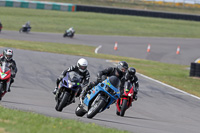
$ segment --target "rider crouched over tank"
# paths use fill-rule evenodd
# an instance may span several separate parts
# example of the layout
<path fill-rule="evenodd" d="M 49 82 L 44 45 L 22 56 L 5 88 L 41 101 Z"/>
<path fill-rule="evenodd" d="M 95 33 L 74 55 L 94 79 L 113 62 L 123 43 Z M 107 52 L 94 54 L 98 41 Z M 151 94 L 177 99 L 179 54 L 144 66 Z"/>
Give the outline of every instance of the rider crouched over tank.
<path fill-rule="evenodd" d="M 83 92 L 81 98 L 82 96 L 82 101 L 83 99 L 90 90 L 99 83 L 106 79 L 106 78 L 111 76 L 115 76 L 119 78 L 121 82 L 120 85 L 120 92 L 123 93 L 124 86 L 125 80 L 125 75 L 127 71 L 128 67 L 128 64 L 124 61 L 120 61 L 117 65 L 116 67 L 109 67 L 103 70 L 98 72 L 97 75 L 97 80 L 89 83 L 89 84 Z"/>
<path fill-rule="evenodd" d="M 61 81 L 62 81 L 63 77 L 65 77 L 67 72 L 75 71 L 76 72 L 82 77 L 81 83 L 81 87 L 79 91 L 76 96 L 77 97 L 79 97 L 81 93 L 82 89 L 83 88 L 88 85 L 90 77 L 90 74 L 88 70 L 87 71 L 88 61 L 86 59 L 82 58 L 81 58 L 77 61 L 77 65 L 70 66 L 69 68 L 63 71 L 61 75 L 57 78 L 56 85 L 55 90 L 54 88 L 53 94 L 57 94 L 57 92 L 59 92 L 58 86 Z"/>
<path fill-rule="evenodd" d="M 13 56 L 13 50 L 9 49 L 4 49 L 3 51 L 3 55 L 0 56 L 0 64 L 2 64 L 2 62 L 6 62 L 10 65 L 8 65 L 11 70 L 11 79 L 10 84 L 7 91 L 10 92 L 11 91 L 10 88 L 12 83 L 14 83 L 14 79 L 16 75 L 17 71 L 16 63 L 14 59 L 12 58 Z"/>
<path fill-rule="evenodd" d="M 136 69 L 132 67 L 129 67 L 127 72 L 125 76 L 125 81 L 129 81 L 128 80 L 135 86 L 134 89 L 133 99 L 136 100 L 137 100 L 138 97 L 137 96 L 139 90 L 139 86 L 138 77 L 134 74 L 136 74 Z"/>

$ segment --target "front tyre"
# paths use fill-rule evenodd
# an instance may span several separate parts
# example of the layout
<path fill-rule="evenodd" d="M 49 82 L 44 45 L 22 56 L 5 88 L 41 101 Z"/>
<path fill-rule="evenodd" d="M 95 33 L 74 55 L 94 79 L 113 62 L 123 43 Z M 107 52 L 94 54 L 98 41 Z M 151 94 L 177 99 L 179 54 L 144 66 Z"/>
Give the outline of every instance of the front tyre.
<path fill-rule="evenodd" d="M 64 94 L 61 99 L 59 98 L 55 109 L 60 112 L 61 112 L 66 105 L 70 96 L 71 95 L 67 92 L 64 92 Z"/>
<path fill-rule="evenodd" d="M 127 102 L 129 102 L 125 99 L 123 99 L 122 106 L 121 107 L 120 116 L 122 116 L 123 117 L 127 108 Z"/>
<path fill-rule="evenodd" d="M 23 28 L 20 28 L 19 32 L 20 34 L 23 30 Z"/>
<path fill-rule="evenodd" d="M 92 105 L 87 114 L 87 118 L 93 118 L 100 110 L 101 109 L 103 108 L 106 103 L 103 99 L 101 99 L 98 101 L 93 105 Z M 95 101 L 94 100 L 94 102 L 95 102 Z"/>
<path fill-rule="evenodd" d="M 67 33 L 65 33 L 64 32 L 63 37 L 66 37 L 67 35 Z"/>

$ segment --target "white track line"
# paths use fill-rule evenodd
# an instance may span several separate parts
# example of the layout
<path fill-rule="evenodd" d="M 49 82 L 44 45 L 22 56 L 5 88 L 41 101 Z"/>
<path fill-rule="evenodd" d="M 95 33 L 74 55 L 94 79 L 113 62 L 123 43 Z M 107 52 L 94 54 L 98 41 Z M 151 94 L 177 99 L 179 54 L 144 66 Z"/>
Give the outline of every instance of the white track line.
<path fill-rule="evenodd" d="M 103 46 L 101 45 L 99 45 L 95 50 L 96 55 L 97 54 L 99 49 Z"/>

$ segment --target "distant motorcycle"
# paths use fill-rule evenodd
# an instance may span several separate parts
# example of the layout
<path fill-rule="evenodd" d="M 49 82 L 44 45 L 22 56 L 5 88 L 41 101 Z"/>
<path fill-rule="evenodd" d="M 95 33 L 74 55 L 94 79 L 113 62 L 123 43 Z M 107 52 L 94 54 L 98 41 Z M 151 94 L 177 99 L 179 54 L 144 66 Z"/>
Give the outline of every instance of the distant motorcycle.
<path fill-rule="evenodd" d="M 117 100 L 116 105 L 117 110 L 116 108 L 116 114 L 122 116 L 124 116 L 125 112 L 128 108 L 132 106 L 133 96 L 134 92 L 133 87 L 134 87 L 131 83 L 127 81 L 128 82 L 125 82 L 124 92 L 121 97 L 121 98 Z"/>
<path fill-rule="evenodd" d="M 120 96 L 120 92 L 118 88 L 119 86 L 120 81 L 116 76 L 113 76 L 109 77 L 101 83 L 94 87 L 88 92 L 84 98 L 84 100 L 80 99 L 81 103 L 78 106 L 75 111 L 76 115 L 81 117 L 87 113 L 87 118 L 93 118 L 96 114 L 104 111 L 104 110 L 109 108 L 111 104 L 113 104 Z"/>
<path fill-rule="evenodd" d="M 0 28 L 0 32 L 1 34 L 2 27 L 1 25 Z"/>
<path fill-rule="evenodd" d="M 20 28 L 19 32 L 22 33 L 22 32 L 27 33 L 29 33 L 31 31 L 31 27 L 27 27 L 24 25 L 23 24 L 22 28 Z"/>
<path fill-rule="evenodd" d="M 68 37 L 73 38 L 75 33 L 76 32 L 72 29 L 74 28 L 69 28 L 68 31 L 67 29 L 63 35 L 63 37 Z"/>
<path fill-rule="evenodd" d="M 11 70 L 8 65 L 8 63 L 4 62 L 2 62 L 0 69 L 0 101 L 2 98 L 6 93 L 10 84 L 11 78 Z"/>
<path fill-rule="evenodd" d="M 77 73 L 73 71 L 69 72 L 68 72 L 64 78 L 63 78 L 58 87 L 58 91 L 59 90 L 56 95 L 55 99 L 57 103 L 55 109 L 60 112 L 64 109 L 63 108 L 71 104 L 75 99 L 75 97 L 79 91 L 81 87 L 81 76 Z"/>

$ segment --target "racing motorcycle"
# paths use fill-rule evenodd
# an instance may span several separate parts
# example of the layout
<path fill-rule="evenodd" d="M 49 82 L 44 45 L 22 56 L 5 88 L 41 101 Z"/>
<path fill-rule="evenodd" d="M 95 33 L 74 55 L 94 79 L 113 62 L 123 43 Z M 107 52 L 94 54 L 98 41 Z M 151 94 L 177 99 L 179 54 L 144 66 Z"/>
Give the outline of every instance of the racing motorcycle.
<path fill-rule="evenodd" d="M 63 35 L 63 37 L 68 37 L 73 38 L 75 33 L 75 32 L 76 31 L 72 30 L 69 29 L 68 31 L 67 29 Z"/>
<path fill-rule="evenodd" d="M 22 28 L 20 28 L 19 32 L 22 33 L 22 32 L 29 33 L 31 31 L 31 27 L 29 27 L 31 26 L 27 27 L 24 25 L 23 24 Z"/>
<path fill-rule="evenodd" d="M 0 28 L 0 32 L 1 34 L 2 27 L 1 25 Z"/>
<path fill-rule="evenodd" d="M 124 91 L 120 99 L 117 100 L 116 105 L 116 114 L 120 116 L 124 116 L 125 112 L 128 108 L 132 106 L 133 96 L 134 92 L 133 87 L 135 87 L 131 84 L 132 83 L 128 81 L 126 82 L 125 83 Z"/>
<path fill-rule="evenodd" d="M 83 100 L 80 97 L 80 103 L 76 109 L 75 112 L 76 115 L 80 117 L 84 116 L 87 112 L 87 118 L 92 118 L 98 113 L 100 113 L 109 108 L 111 104 L 113 104 L 120 96 L 119 86 L 120 80 L 115 76 L 111 76 L 106 79 L 101 83 L 94 87 L 89 91 L 87 93 Z"/>
<path fill-rule="evenodd" d="M 11 76 L 11 70 L 8 65 L 8 63 L 4 62 L 1 63 L 0 72 L 0 100 L 1 100 L 3 96 L 4 96 L 7 91 L 9 86 L 10 86 Z"/>
<path fill-rule="evenodd" d="M 59 84 L 58 89 L 59 90 L 56 95 L 55 99 L 57 103 L 55 109 L 60 112 L 64 109 L 63 108 L 69 105 L 75 101 L 75 98 L 77 94 L 81 88 L 81 76 L 77 73 L 73 71 L 70 72 L 69 71 Z"/>

